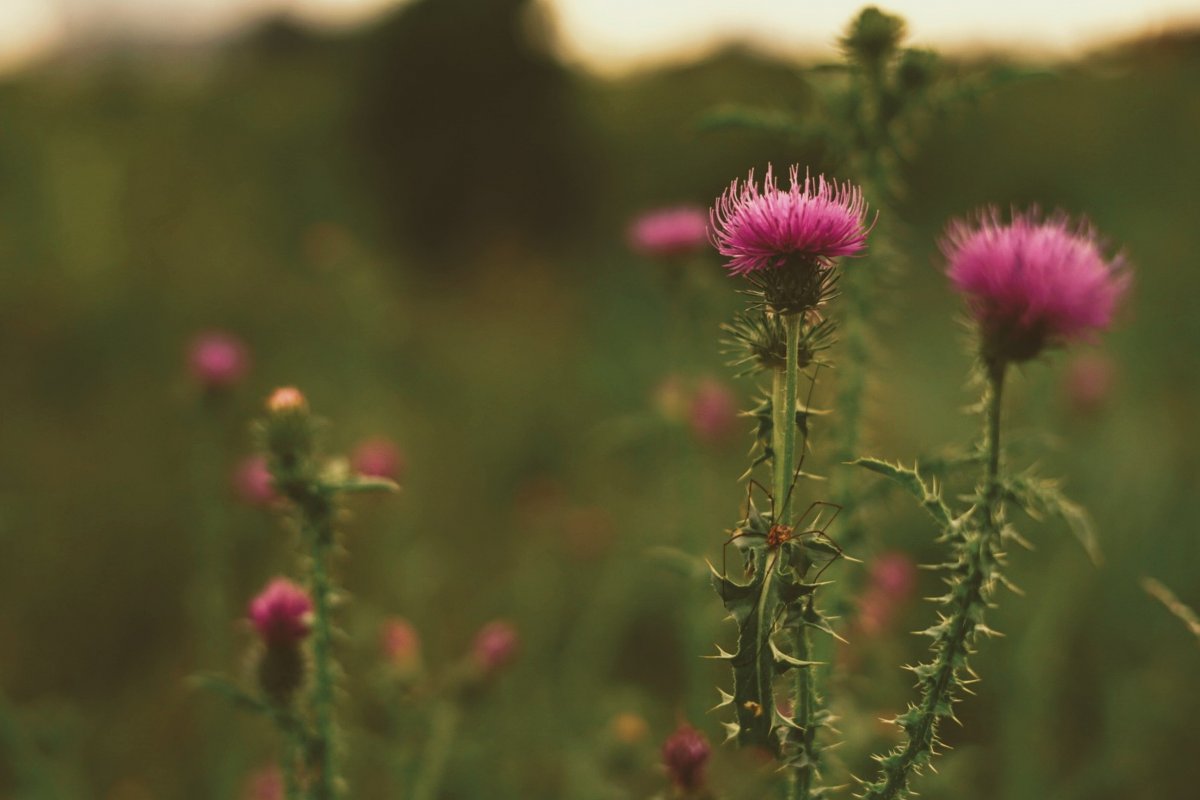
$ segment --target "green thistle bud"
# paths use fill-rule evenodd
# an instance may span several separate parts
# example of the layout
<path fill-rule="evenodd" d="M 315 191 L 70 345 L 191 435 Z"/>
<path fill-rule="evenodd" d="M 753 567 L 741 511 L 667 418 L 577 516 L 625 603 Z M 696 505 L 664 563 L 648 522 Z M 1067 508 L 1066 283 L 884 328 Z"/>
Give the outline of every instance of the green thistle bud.
<path fill-rule="evenodd" d="M 848 57 L 864 66 L 877 66 L 893 55 L 906 34 L 906 22 L 900 17 L 888 14 L 872 6 L 864 9 L 850 25 L 846 34 L 841 40 L 841 44 Z"/>

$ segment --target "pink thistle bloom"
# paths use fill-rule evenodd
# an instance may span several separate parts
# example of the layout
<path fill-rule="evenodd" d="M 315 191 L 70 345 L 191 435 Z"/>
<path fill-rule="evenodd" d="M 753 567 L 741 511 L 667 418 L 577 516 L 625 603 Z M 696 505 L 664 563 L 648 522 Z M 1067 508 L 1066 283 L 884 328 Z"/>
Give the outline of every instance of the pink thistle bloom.
<path fill-rule="evenodd" d="M 728 259 L 727 268 L 732 275 L 745 275 L 762 270 L 781 267 L 796 257 L 821 265 L 836 257 L 857 255 L 865 248 L 870 226 L 866 223 L 867 205 L 859 188 L 849 183 L 841 184 L 826 180 L 824 176 L 799 178 L 798 165 L 789 168 L 790 188 L 779 189 L 772 167 L 768 166 L 761 190 L 752 171 L 744 182 L 734 181 L 717 201 L 711 213 L 712 242 L 720 254 Z"/>
<path fill-rule="evenodd" d="M 680 725 L 665 741 L 662 750 L 663 762 L 674 785 L 684 792 L 692 792 L 702 787 L 704 783 L 704 771 L 711 754 L 711 748 L 706 737 L 698 730 L 685 723 Z"/>
<path fill-rule="evenodd" d="M 269 506 L 280 498 L 274 487 L 273 479 L 268 467 L 266 458 L 261 455 L 246 456 L 236 467 L 232 479 L 234 491 L 239 499 L 251 506 Z"/>
<path fill-rule="evenodd" d="M 246 800 L 284 800 L 284 783 L 282 774 L 278 766 L 270 765 L 262 768 L 250 775 L 246 782 L 243 795 Z"/>
<path fill-rule="evenodd" d="M 1093 352 L 1081 354 L 1070 362 L 1064 375 L 1063 388 L 1068 404 L 1073 411 L 1084 414 L 1094 413 L 1102 407 L 1110 394 L 1116 381 L 1116 367 L 1110 358 L 1100 353 Z"/>
<path fill-rule="evenodd" d="M 266 406 L 268 411 L 275 414 L 306 413 L 308 409 L 307 400 L 303 393 L 298 388 L 290 386 L 286 386 L 275 389 L 267 400 Z"/>
<path fill-rule="evenodd" d="M 728 440 L 736 428 L 738 413 L 737 402 L 734 393 L 724 384 L 717 380 L 709 378 L 700 383 L 692 399 L 690 413 L 690 423 L 693 434 L 702 442 L 708 444 L 718 444 Z"/>
<path fill-rule="evenodd" d="M 250 361 L 248 349 L 242 341 L 233 335 L 220 331 L 209 331 L 196 336 L 191 343 L 188 356 L 190 370 L 195 379 L 206 389 L 215 390 L 230 388 L 242 380 L 249 371 Z"/>
<path fill-rule="evenodd" d="M 306 591 L 288 579 L 281 577 L 271 581 L 258 596 L 251 601 L 249 608 L 249 618 L 260 636 L 268 646 L 289 646 L 297 644 L 308 636 L 311 630 L 312 602 Z"/>
<path fill-rule="evenodd" d="M 352 470 L 361 475 L 399 481 L 403 475 L 407 466 L 405 457 L 399 448 L 391 441 L 385 438 L 379 437 L 359 442 L 350 457 Z"/>
<path fill-rule="evenodd" d="M 407 674 L 416 672 L 421 660 L 421 644 L 419 635 L 414 627 L 406 620 L 398 617 L 387 620 L 383 625 L 381 632 L 381 647 L 387 661 L 400 672 Z"/>
<path fill-rule="evenodd" d="M 517 651 L 519 639 L 516 629 L 510 622 L 503 620 L 496 620 L 484 625 L 476 635 L 472 650 L 472 658 L 485 674 L 493 674 L 513 660 Z"/>
<path fill-rule="evenodd" d="M 941 245 L 948 262 L 947 274 L 955 289 L 966 297 L 966 302 L 983 335 L 985 358 L 1020 361 L 1034 357 L 1046 346 L 1060 345 L 1085 338 L 1109 326 L 1119 301 L 1130 285 L 1130 276 L 1121 255 L 1106 259 L 1095 231 L 1084 222 L 1074 223 L 1062 213 L 1043 220 L 1036 208 L 1024 214 L 1014 214 L 1011 223 L 1003 224 L 995 208 L 982 211 L 975 222 L 954 221 L 949 227 Z"/>
<path fill-rule="evenodd" d="M 696 207 L 682 206 L 649 211 L 639 216 L 631 224 L 628 233 L 629 245 L 637 252 L 646 256 L 661 258 L 672 258 L 689 254 L 698 250 L 708 242 L 708 218 L 704 210 Z"/>

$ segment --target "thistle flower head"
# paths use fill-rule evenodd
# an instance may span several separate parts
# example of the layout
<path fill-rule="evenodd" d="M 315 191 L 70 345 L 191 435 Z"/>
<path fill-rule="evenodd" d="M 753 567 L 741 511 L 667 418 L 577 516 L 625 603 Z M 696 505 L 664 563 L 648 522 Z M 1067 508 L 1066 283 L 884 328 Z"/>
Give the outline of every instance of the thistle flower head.
<path fill-rule="evenodd" d="M 262 507 L 270 505 L 279 499 L 265 456 L 259 455 L 251 455 L 242 460 L 235 468 L 232 481 L 234 491 L 238 498 L 248 505 Z"/>
<path fill-rule="evenodd" d="M 732 275 L 743 275 L 780 267 L 797 260 L 814 264 L 826 264 L 831 258 L 856 255 L 865 248 L 869 227 L 866 221 L 867 207 L 859 187 L 825 180 L 824 176 L 800 178 L 798 165 L 789 169 L 790 187 L 780 189 L 772 167 L 768 167 L 760 190 L 752 170 L 745 182 L 734 181 L 717 201 L 711 213 L 712 241 L 720 254 L 728 259 L 727 268 Z"/>
<path fill-rule="evenodd" d="M 406 463 L 404 455 L 394 442 L 385 438 L 377 437 L 362 441 L 356 447 L 350 456 L 351 468 L 358 474 L 370 477 L 384 478 L 398 482 L 405 471 Z"/>
<path fill-rule="evenodd" d="M 485 625 L 477 634 L 473 644 L 472 659 L 485 675 L 492 675 L 513 660 L 516 654 L 519 640 L 516 628 L 507 620 L 495 620 Z"/>
<path fill-rule="evenodd" d="M 685 723 L 680 725 L 665 741 L 662 750 L 663 762 L 674 785 L 684 792 L 692 792 L 704 785 L 704 771 L 711 753 L 711 748 L 707 739 L 701 732 Z"/>
<path fill-rule="evenodd" d="M 982 333 L 984 357 L 991 361 L 1027 361 L 1045 348 L 1087 338 L 1110 325 L 1117 305 L 1131 281 L 1122 256 L 1106 257 L 1095 231 L 1085 223 L 1075 223 L 1062 214 L 1043 219 L 1036 209 L 1016 215 L 1005 225 L 996 209 L 986 209 L 973 221 L 953 221 L 941 244 L 948 263 L 947 274 L 955 288 L 965 296 L 969 311 Z"/>
<path fill-rule="evenodd" d="M 628 241 L 633 250 L 645 256 L 664 259 L 682 256 L 699 250 L 708 241 L 708 217 L 703 209 L 689 206 L 651 210 L 634 219 L 628 230 Z"/>
<path fill-rule="evenodd" d="M 248 349 L 240 339 L 228 333 L 220 331 L 210 331 L 198 335 L 192 341 L 188 354 L 189 367 L 193 376 L 202 387 L 208 390 L 220 390 L 230 388 L 238 383 L 249 372 L 250 362 Z"/>
<path fill-rule="evenodd" d="M 248 612 L 249 618 L 262 640 L 269 646 L 294 646 L 307 637 L 311 629 L 312 601 L 305 590 L 288 579 L 281 577 L 273 580 L 251 601 Z"/>

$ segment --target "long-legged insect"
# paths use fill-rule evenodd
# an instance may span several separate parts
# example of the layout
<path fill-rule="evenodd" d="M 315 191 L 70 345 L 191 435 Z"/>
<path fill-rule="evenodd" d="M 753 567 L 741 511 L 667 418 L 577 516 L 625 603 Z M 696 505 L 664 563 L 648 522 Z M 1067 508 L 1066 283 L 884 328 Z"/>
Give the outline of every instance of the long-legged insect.
<path fill-rule="evenodd" d="M 827 530 L 842 509 L 841 505 L 821 500 L 812 502 L 791 526 L 779 520 L 778 514 L 785 513 L 803 469 L 804 460 L 807 454 L 808 436 L 807 428 L 801 444 L 801 454 L 783 503 L 776 507 L 776 498 L 757 479 L 748 478 L 745 519 L 749 520 L 751 515 L 753 489 L 756 485 L 771 503 L 770 518 L 771 526 L 765 533 L 742 528 L 732 533 L 723 546 L 722 555 L 722 577 L 727 576 L 727 547 L 739 539 L 747 537 L 763 537 L 771 554 L 771 558 L 762 568 L 767 571 L 774 569 L 782 547 L 785 543 L 803 536 L 819 537 L 828 543 L 836 552 L 836 556 L 820 568 L 814 579 L 816 582 L 834 560 L 844 555 L 843 550 L 827 535 Z M 822 506 L 832 508 L 834 513 L 819 527 Z M 816 510 L 817 516 L 811 529 L 803 530 L 804 521 Z M 816 380 L 816 373 L 814 373 L 805 406 L 810 406 Z"/>

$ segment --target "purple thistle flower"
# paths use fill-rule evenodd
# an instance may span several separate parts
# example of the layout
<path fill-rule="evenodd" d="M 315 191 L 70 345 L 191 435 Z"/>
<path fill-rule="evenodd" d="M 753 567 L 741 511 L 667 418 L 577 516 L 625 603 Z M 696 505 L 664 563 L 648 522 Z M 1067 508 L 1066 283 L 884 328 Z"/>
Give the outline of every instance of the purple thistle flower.
<path fill-rule="evenodd" d="M 266 507 L 280 499 L 274 487 L 274 482 L 265 457 L 258 454 L 247 456 L 236 466 L 232 481 L 234 490 L 239 499 L 251 506 Z"/>
<path fill-rule="evenodd" d="M 192 342 L 188 354 L 189 367 L 194 377 L 205 389 L 212 390 L 227 389 L 237 384 L 249 372 L 250 362 L 248 350 L 244 343 L 233 335 L 220 331 L 210 331 L 198 335 Z"/>
<path fill-rule="evenodd" d="M 271 581 L 258 596 L 251 601 L 248 614 L 251 621 L 260 636 L 268 646 L 289 646 L 297 644 L 309 635 L 311 629 L 312 601 L 305 590 L 288 579 L 280 577 Z"/>
<path fill-rule="evenodd" d="M 706 737 L 700 731 L 685 723 L 679 726 L 665 741 L 662 750 L 663 762 L 674 785 L 684 792 L 692 792 L 702 787 L 704 783 L 704 771 L 711 753 L 711 748 Z"/>
<path fill-rule="evenodd" d="M 703 209 L 688 206 L 652 210 L 639 216 L 631 224 L 628 233 L 628 240 L 633 250 L 645 256 L 660 258 L 673 258 L 691 253 L 701 248 L 708 241 L 708 217 Z"/>
<path fill-rule="evenodd" d="M 753 170 L 744 182 L 734 181 L 717 201 L 711 213 L 712 242 L 720 254 L 728 259 L 727 268 L 732 275 L 744 275 L 785 265 L 795 256 L 820 265 L 835 257 L 856 255 L 864 249 L 870 226 L 866 223 L 867 205 L 859 188 L 849 183 L 841 184 L 826 180 L 824 176 L 799 178 L 798 165 L 789 168 L 790 188 L 779 189 L 772 167 L 768 166 L 761 190 L 755 181 Z"/>
<path fill-rule="evenodd" d="M 1110 325 L 1118 303 L 1130 284 L 1130 276 L 1123 256 L 1105 257 L 1096 232 L 1085 222 L 1074 223 L 1063 213 L 1043 220 L 1038 210 L 1014 214 L 1011 223 L 1004 225 L 996 208 L 983 210 L 974 222 L 952 221 L 941 244 L 948 262 L 947 275 L 957 291 L 964 295 L 972 318 L 979 324 L 984 340 L 984 355 L 990 359 L 1021 361 L 1033 358 L 1047 346 L 1061 345 L 1086 338 Z"/>
<path fill-rule="evenodd" d="M 516 656 L 519 640 L 517 630 L 513 624 L 505 620 L 494 620 L 481 628 L 475 638 L 472 649 L 472 658 L 486 676 L 496 673 Z"/>

